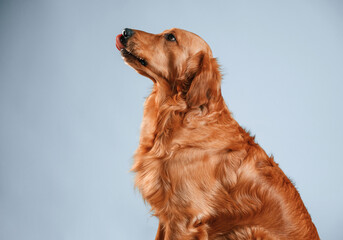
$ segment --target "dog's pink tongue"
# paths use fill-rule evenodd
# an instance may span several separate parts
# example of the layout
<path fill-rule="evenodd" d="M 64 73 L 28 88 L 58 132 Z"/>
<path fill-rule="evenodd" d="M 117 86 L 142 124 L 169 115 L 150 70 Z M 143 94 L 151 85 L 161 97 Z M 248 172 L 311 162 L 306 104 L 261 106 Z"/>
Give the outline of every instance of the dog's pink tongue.
<path fill-rule="evenodd" d="M 120 39 L 122 36 L 122 34 L 118 34 L 120 35 L 117 35 L 116 40 L 116 46 L 119 51 L 125 48 L 125 46 L 121 43 Z"/>

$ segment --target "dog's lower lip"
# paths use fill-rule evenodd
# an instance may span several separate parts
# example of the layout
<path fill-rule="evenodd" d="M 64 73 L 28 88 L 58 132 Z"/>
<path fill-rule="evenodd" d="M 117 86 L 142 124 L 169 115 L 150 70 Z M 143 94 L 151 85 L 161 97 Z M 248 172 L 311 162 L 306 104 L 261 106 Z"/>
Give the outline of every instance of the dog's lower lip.
<path fill-rule="evenodd" d="M 147 63 L 143 58 L 137 57 L 137 56 L 133 54 L 129 51 L 127 49 L 123 48 L 122 50 L 121 48 L 121 51 L 125 58 L 125 55 L 127 55 L 131 56 L 137 60 L 142 64 L 140 65 L 146 66 L 147 64 Z"/>

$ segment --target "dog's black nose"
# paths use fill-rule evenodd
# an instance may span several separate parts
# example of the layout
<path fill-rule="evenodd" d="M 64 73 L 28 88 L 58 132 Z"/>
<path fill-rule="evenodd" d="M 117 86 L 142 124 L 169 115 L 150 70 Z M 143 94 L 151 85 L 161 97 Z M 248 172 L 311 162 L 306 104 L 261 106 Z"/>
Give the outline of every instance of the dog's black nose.
<path fill-rule="evenodd" d="M 125 28 L 122 33 L 122 34 L 125 39 L 126 40 L 130 38 L 134 33 L 135 32 L 131 29 L 127 28 Z"/>

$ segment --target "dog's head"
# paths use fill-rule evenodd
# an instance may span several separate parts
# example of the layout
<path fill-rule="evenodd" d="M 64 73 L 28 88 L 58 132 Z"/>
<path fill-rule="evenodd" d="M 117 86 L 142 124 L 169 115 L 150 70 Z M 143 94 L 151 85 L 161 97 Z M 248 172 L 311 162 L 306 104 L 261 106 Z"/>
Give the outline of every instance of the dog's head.
<path fill-rule="evenodd" d="M 219 67 L 216 61 L 212 56 L 212 51 L 206 42 L 201 38 L 195 34 L 184 30 L 174 28 L 163 32 L 160 34 L 153 34 L 137 30 L 125 28 L 122 34 L 118 35 L 116 39 L 116 46 L 121 52 L 126 63 L 132 67 L 139 73 L 151 79 L 157 84 L 169 89 L 170 94 L 180 93 L 186 99 L 189 106 L 200 106 L 206 103 L 220 93 L 220 77 Z"/>

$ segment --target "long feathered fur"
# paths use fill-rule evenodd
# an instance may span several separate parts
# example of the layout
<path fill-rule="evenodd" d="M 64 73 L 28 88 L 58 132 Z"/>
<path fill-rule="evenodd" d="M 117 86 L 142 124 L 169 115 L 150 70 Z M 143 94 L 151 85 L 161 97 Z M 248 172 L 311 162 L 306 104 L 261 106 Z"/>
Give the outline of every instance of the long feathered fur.
<path fill-rule="evenodd" d="M 154 86 L 150 96 L 146 99 L 139 146 L 135 154 L 132 170 L 136 174 L 135 182 L 145 201 L 151 205 L 152 212 L 158 217 L 160 222 L 156 239 L 172 240 L 177 239 L 240 239 L 319 239 L 316 229 L 295 187 L 274 161 L 233 118 L 225 103 L 220 91 L 221 76 L 217 62 L 205 47 L 188 56 L 177 66 L 169 63 L 167 69 L 158 71 L 154 65 L 147 69 L 128 61 L 138 72 L 153 79 Z M 157 41 L 154 36 L 136 30 L 135 46 L 141 46 L 139 53 L 149 59 L 153 58 L 143 44 L 139 45 L 142 41 Z M 188 35 L 178 40 L 195 38 L 196 36 L 178 29 L 173 29 L 174 34 Z M 172 75 L 165 75 L 172 71 Z"/>

